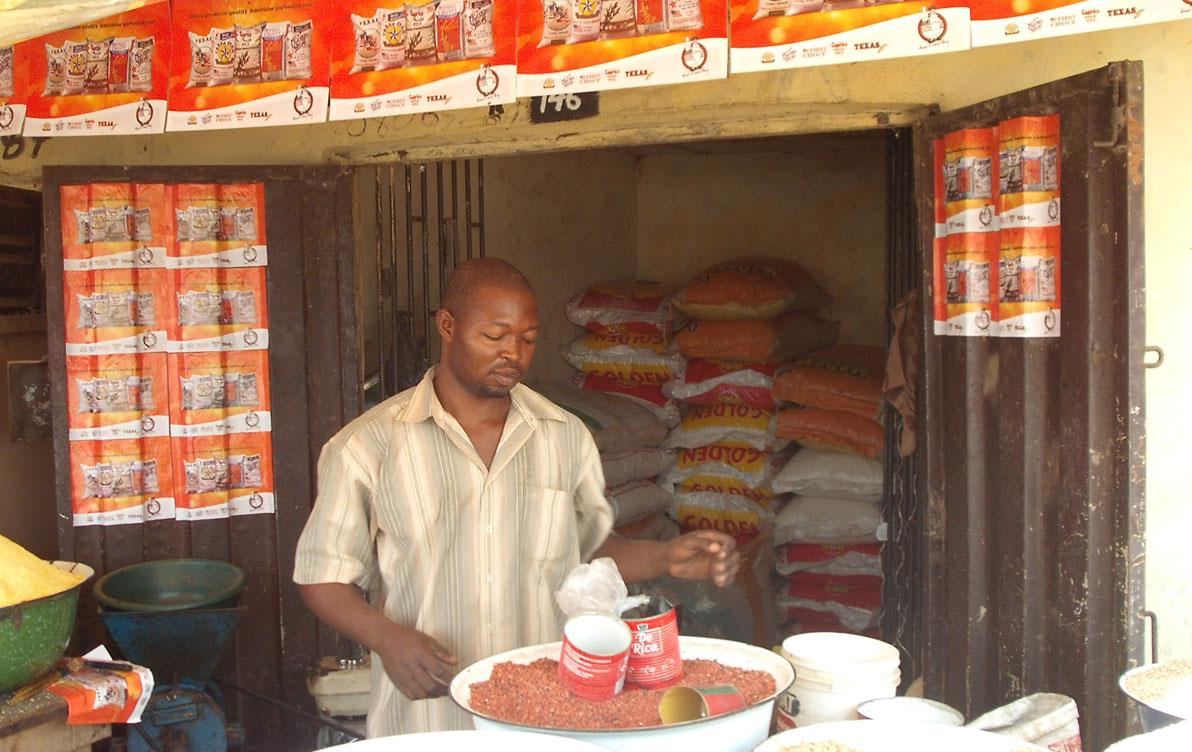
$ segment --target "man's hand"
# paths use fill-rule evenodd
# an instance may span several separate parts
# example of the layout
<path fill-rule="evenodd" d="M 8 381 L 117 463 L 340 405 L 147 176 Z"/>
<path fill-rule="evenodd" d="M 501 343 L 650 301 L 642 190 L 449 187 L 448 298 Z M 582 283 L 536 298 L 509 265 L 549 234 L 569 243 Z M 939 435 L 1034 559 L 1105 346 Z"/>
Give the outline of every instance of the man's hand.
<path fill-rule="evenodd" d="M 389 627 L 376 643 L 375 650 L 381 660 L 386 673 L 400 691 L 409 699 L 414 700 L 445 696 L 458 661 L 454 655 L 429 635 L 391 622 Z"/>
<path fill-rule="evenodd" d="M 717 531 L 701 530 L 680 536 L 669 542 L 667 551 L 668 573 L 674 577 L 692 580 L 712 580 L 717 586 L 724 587 L 732 582 L 740 567 L 740 557 L 735 541 L 731 536 Z"/>

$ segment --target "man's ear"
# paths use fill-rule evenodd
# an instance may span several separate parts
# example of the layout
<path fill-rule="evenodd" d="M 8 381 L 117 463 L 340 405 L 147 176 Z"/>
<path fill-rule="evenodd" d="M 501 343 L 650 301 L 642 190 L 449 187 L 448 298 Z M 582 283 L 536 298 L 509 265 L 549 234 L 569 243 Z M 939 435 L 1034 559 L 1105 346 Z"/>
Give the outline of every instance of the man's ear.
<path fill-rule="evenodd" d="M 448 342 L 453 340 L 456 327 L 456 323 L 452 314 L 444 308 L 440 308 L 436 312 L 435 316 L 436 328 L 442 340 Z"/>

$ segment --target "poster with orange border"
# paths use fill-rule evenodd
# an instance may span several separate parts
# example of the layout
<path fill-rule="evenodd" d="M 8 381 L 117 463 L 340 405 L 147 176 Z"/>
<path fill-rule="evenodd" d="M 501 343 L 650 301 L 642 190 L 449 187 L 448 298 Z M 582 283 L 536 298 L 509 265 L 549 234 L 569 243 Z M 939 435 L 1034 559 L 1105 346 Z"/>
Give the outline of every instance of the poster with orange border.
<path fill-rule="evenodd" d="M 999 217 L 997 211 L 998 137 L 995 127 L 952 131 L 934 145 L 936 170 L 935 187 L 937 237 L 934 244 L 934 332 L 940 335 L 963 336 L 996 336 L 998 332 L 998 274 L 1000 254 Z M 942 216 L 938 208 L 941 202 L 945 208 Z"/>
<path fill-rule="evenodd" d="M 518 25 L 517 96 L 532 96 L 694 82 L 725 78 L 728 74 L 727 0 L 517 0 Z"/>
<path fill-rule="evenodd" d="M 170 402 L 166 355 L 161 353 L 138 355 L 67 356 L 66 363 L 68 415 L 68 440 L 73 441 L 132 439 L 170 436 Z"/>
<path fill-rule="evenodd" d="M 266 269 L 262 267 L 244 268 L 185 268 L 169 270 L 173 280 L 173 302 L 176 327 L 170 335 L 168 346 L 169 352 L 209 352 L 262 349 L 268 349 L 268 314 L 266 290 Z"/>
<path fill-rule="evenodd" d="M 999 335 L 1005 337 L 1059 337 L 1061 330 L 1061 165 L 1060 120 L 1057 114 L 1021 118 L 1000 122 L 998 127 L 999 155 L 998 159 L 1000 224 L 999 288 Z"/>
<path fill-rule="evenodd" d="M 268 258 L 265 224 L 265 197 L 263 183 L 248 184 L 179 184 L 172 187 L 175 195 L 174 216 L 176 223 L 175 245 L 165 263 L 171 268 L 238 268 L 266 266 Z"/>
<path fill-rule="evenodd" d="M 27 84 L 26 80 L 27 66 L 17 64 L 15 44 L 0 48 L 0 136 L 21 134 L 26 112 Z"/>
<path fill-rule="evenodd" d="M 157 134 L 165 131 L 170 37 L 169 2 L 153 0 L 136 9 L 20 43 L 16 46 L 17 65 L 25 68 L 26 111 L 23 132 L 25 136 L 75 136 Z"/>
<path fill-rule="evenodd" d="M 268 359 L 268 350 L 169 354 L 170 431 L 173 436 L 202 436 L 271 431 L 271 404 Z"/>
<path fill-rule="evenodd" d="M 91 271 L 65 271 L 63 275 L 65 347 L 67 355 L 127 354 L 165 352 L 169 333 L 175 328 L 173 314 L 176 309 L 172 299 L 168 269 L 137 268 L 133 269 L 106 269 Z"/>
<path fill-rule="evenodd" d="M 74 441 L 69 443 L 71 476 L 73 525 L 78 526 L 134 524 L 151 520 L 172 519 L 175 515 L 174 469 L 171 454 L 171 440 L 167 437 L 155 437 L 136 440 Z"/>
<path fill-rule="evenodd" d="M 516 95 L 516 6 L 512 0 L 425 0 L 417 4 L 376 0 L 356 0 L 339 5 L 332 21 L 330 120 L 343 120 L 512 103 Z"/>
<path fill-rule="evenodd" d="M 174 0 L 172 4 L 172 43 L 167 131 L 205 130 L 317 123 L 326 120 L 329 92 L 328 30 L 332 16 L 338 12 L 337 4 L 323 0 Z"/>
<path fill-rule="evenodd" d="M 977 47 L 1009 43 L 1192 18 L 1192 4 L 1186 0 L 943 0 L 942 6 L 963 5 L 970 8 L 972 46 Z"/>
<path fill-rule="evenodd" d="M 969 13 L 966 7 L 941 7 L 935 3 L 864 0 L 731 0 L 731 65 L 733 73 L 878 60 L 960 51 L 969 48 Z"/>
<path fill-rule="evenodd" d="M 210 519 L 253 514 L 267 514 L 275 512 L 271 433 L 245 433 L 215 436 L 179 437 L 172 438 L 175 476 L 177 480 L 176 518 L 184 520 Z"/>
<path fill-rule="evenodd" d="M 86 271 L 106 269 L 163 268 L 174 237 L 174 215 L 171 188 L 161 184 L 110 183 L 62 186 L 60 190 L 61 220 L 64 271 Z"/>

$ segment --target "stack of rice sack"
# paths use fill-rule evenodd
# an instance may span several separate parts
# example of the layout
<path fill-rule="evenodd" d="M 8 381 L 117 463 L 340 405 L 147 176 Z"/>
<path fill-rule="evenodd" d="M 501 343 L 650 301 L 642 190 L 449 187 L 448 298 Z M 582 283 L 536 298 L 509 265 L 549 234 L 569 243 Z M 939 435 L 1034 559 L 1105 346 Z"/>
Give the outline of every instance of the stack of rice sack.
<path fill-rule="evenodd" d="M 673 452 L 660 447 L 669 427 L 678 423 L 678 408 L 660 389 L 682 366 L 669 338 L 674 317 L 669 304 L 670 290 L 651 282 L 610 282 L 592 286 L 566 304 L 569 320 L 585 329 L 584 334 L 565 348 L 562 356 L 578 371 L 570 382 L 576 391 L 548 394 L 557 403 L 579 416 L 592 430 L 600 450 L 607 497 L 615 510 L 617 531 L 627 537 L 663 540 L 678 534 L 678 527 L 664 514 L 673 503 L 673 495 L 654 481 L 673 464 Z"/>
<path fill-rule="evenodd" d="M 778 435 L 798 442 L 804 447 L 792 457 L 774 480 L 775 491 L 794 494 L 777 519 L 775 532 L 777 584 L 775 601 L 788 622 L 783 632 L 823 631 L 870 632 L 877 626 L 882 590 L 879 537 L 883 468 L 877 459 L 883 448 L 883 430 L 878 420 L 884 355 L 879 348 L 839 346 L 818 350 L 799 359 L 775 378 L 774 396 L 783 405 L 778 418 Z"/>
<path fill-rule="evenodd" d="M 675 466 L 663 477 L 663 485 L 675 489 L 672 515 L 684 531 L 712 528 L 735 536 L 745 557 L 739 581 L 754 615 L 754 641 L 765 645 L 772 637 L 772 600 L 769 581 L 773 551 L 770 538 L 779 501 L 771 482 L 788 455 L 782 451 L 789 441 L 778 436 L 773 384 L 779 366 L 800 354 L 833 342 L 837 326 L 810 314 L 827 304 L 827 297 L 802 268 L 790 262 L 763 258 L 743 258 L 712 267 L 688 284 L 674 299 L 675 308 L 692 319 L 677 332 L 675 342 L 686 363 L 681 373 L 663 389 L 665 394 L 682 402 L 682 420 L 664 444 L 677 452 Z"/>
<path fill-rule="evenodd" d="M 572 322 L 584 328 L 584 334 L 563 349 L 563 358 L 579 372 L 572 378 L 572 385 L 582 390 L 620 394 L 652 408 L 667 426 L 677 424 L 679 416 L 673 402 L 661 390 L 681 369 L 682 363 L 670 338 L 674 317 L 670 304 L 671 290 L 657 283 L 633 281 L 614 281 L 594 285 L 568 302 L 566 312 Z"/>

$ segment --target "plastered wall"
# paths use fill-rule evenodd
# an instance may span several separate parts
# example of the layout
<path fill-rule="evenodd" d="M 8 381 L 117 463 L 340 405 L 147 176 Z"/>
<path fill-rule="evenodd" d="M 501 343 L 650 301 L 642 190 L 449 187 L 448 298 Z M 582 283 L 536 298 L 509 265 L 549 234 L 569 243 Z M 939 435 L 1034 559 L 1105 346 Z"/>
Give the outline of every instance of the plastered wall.
<path fill-rule="evenodd" d="M 884 135 L 871 133 L 856 136 L 790 140 L 786 145 L 772 141 L 751 150 L 716 153 L 649 155 L 638 160 L 638 269 L 640 277 L 682 284 L 710 265 L 747 254 L 790 259 L 805 265 L 833 300 L 821 315 L 841 323 L 841 342 L 884 345 L 886 214 Z"/>
<path fill-rule="evenodd" d="M 46 355 L 45 331 L 10 333 L 0 332 L 0 534 L 13 540 L 43 558 L 56 558 L 57 548 L 52 443 L 49 438 L 32 442 L 15 442 L 11 440 L 8 409 L 7 361 L 36 360 Z"/>
<path fill-rule="evenodd" d="M 1147 340 L 1165 349 L 1166 364 L 1147 373 L 1147 478 L 1148 528 L 1147 602 L 1161 617 L 1160 649 L 1163 656 L 1192 656 L 1192 547 L 1185 542 L 1192 523 L 1192 463 L 1187 461 L 1186 427 L 1192 423 L 1192 403 L 1186 389 L 1192 381 L 1192 342 L 1186 331 L 1187 280 L 1192 278 L 1192 241 L 1183 223 L 1192 212 L 1192 141 L 1187 138 L 1192 102 L 1187 94 L 1192 53 L 1192 22 L 1185 21 L 929 57 L 736 76 L 726 81 L 608 93 L 601 98 L 601 117 L 546 127 L 529 125 L 527 103 L 511 106 L 499 117 L 477 110 L 263 131 L 246 136 L 236 131 L 134 138 L 59 139 L 45 144 L 35 159 L 31 143 L 20 156 L 0 162 L 0 183 L 36 188 L 42 164 L 81 164 L 300 163 L 391 160 L 436 149 L 469 154 L 592 147 L 659 137 L 692 140 L 754 128 L 796 130 L 866 129 L 883 122 L 904 123 L 922 111 L 906 105 L 936 103 L 947 110 L 1124 59 L 1142 60 L 1145 67 Z M 569 194 L 556 194 L 551 200 L 565 204 Z"/>

